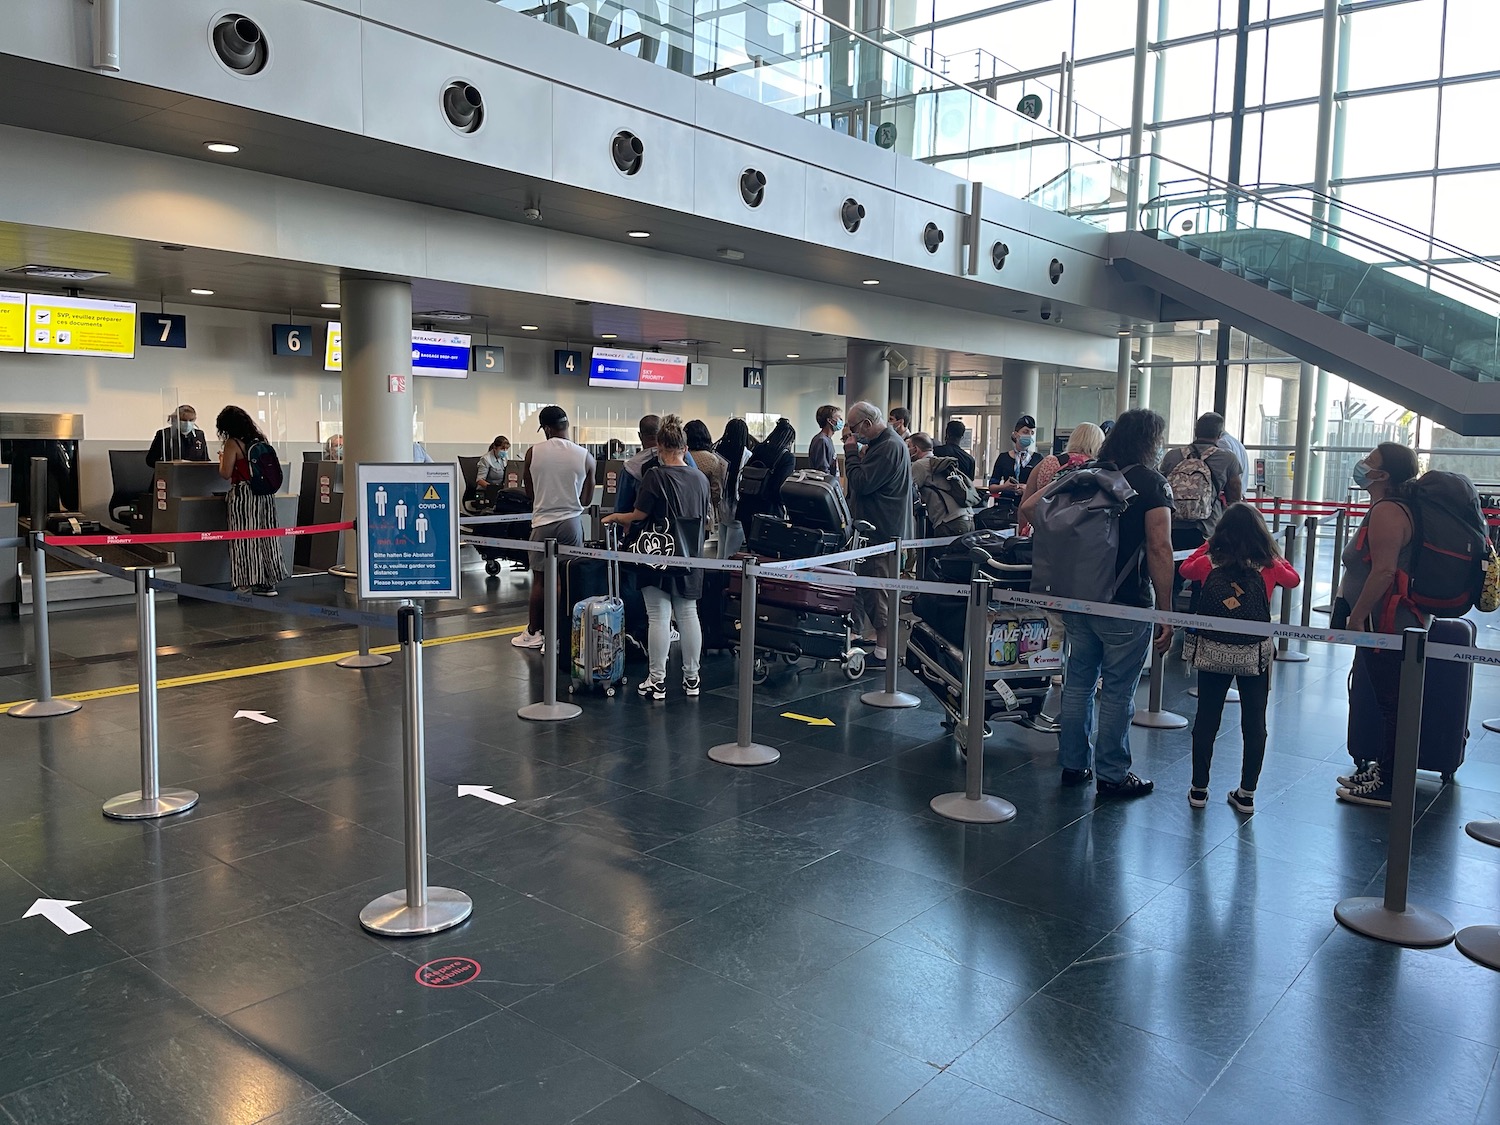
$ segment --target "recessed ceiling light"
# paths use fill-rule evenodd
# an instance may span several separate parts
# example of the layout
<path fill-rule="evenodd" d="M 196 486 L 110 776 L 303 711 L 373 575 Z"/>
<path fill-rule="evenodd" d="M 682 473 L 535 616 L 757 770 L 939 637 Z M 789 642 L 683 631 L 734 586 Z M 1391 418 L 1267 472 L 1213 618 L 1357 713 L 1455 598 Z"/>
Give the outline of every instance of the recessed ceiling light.
<path fill-rule="evenodd" d="M 1131 331 L 1128 329 L 1120 329 L 1117 333 L 1118 336 L 1123 337 L 1128 337 L 1132 335 Z"/>
<path fill-rule="evenodd" d="M 745 253 L 740 250 L 732 248 L 720 248 L 716 252 L 719 257 L 725 260 L 738 261 L 745 259 Z"/>
<path fill-rule="evenodd" d="M 198 296 L 210 296 L 214 295 L 214 291 L 210 289 L 198 288 L 190 288 L 190 294 Z"/>
<path fill-rule="evenodd" d="M 181 252 L 185 251 L 186 247 L 179 244 L 162 244 L 161 248 L 166 251 L 175 252 Z"/>
<path fill-rule="evenodd" d="M 786 356 L 787 359 L 796 359 L 800 358 L 800 353 L 787 353 Z"/>
<path fill-rule="evenodd" d="M 649 231 L 641 230 L 631 230 L 626 233 L 629 238 L 641 239 L 649 238 L 651 236 Z"/>
<path fill-rule="evenodd" d="M 239 146 L 225 142 L 205 142 L 204 147 L 209 151 L 218 154 L 230 155 L 238 153 L 240 150 Z"/>
<path fill-rule="evenodd" d="M 747 349 L 740 347 L 735 347 L 737 348 L 732 348 L 732 352 L 736 354 L 741 354 L 745 353 Z"/>
<path fill-rule="evenodd" d="M 601 338 L 603 339 L 612 340 L 618 338 L 616 333 L 601 333 Z"/>
<path fill-rule="evenodd" d="M 524 331 L 538 331 L 540 326 L 533 325 L 521 325 L 520 328 Z"/>
<path fill-rule="evenodd" d="M 864 279 L 861 284 L 868 286 L 877 286 L 881 283 L 879 279 Z"/>
<path fill-rule="evenodd" d="M 342 308 L 339 302 L 323 302 L 320 307 L 325 310 L 336 310 Z"/>

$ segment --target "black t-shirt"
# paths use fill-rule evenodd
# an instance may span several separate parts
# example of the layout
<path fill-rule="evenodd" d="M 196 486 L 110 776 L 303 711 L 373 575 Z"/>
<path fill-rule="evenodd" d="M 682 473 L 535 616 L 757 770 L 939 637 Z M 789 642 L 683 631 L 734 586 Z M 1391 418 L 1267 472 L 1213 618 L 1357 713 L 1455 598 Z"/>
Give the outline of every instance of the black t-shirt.
<path fill-rule="evenodd" d="M 959 469 L 972 480 L 974 479 L 976 466 L 974 458 L 966 451 L 956 444 L 946 442 L 933 447 L 933 457 L 951 457 L 957 461 Z"/>
<path fill-rule="evenodd" d="M 709 483 L 703 473 L 692 466 L 658 464 L 645 472 L 633 505 L 657 523 L 671 516 L 671 529 L 679 544 L 679 553 L 692 557 L 701 557 L 703 549 L 705 519 L 710 503 Z M 703 571 L 674 567 L 659 570 L 643 567 L 637 585 L 659 587 L 677 595 L 695 599 L 702 597 Z M 667 493 L 672 493 L 672 503 L 668 504 Z"/>
<path fill-rule="evenodd" d="M 1148 608 L 1154 603 L 1144 547 L 1146 513 L 1155 508 L 1172 508 L 1172 498 L 1164 477 L 1160 473 L 1141 465 L 1133 465 L 1124 470 L 1124 477 L 1137 494 L 1120 517 L 1116 572 L 1117 576 L 1134 563 L 1135 574 L 1125 579 L 1113 600 L 1114 604 Z"/>

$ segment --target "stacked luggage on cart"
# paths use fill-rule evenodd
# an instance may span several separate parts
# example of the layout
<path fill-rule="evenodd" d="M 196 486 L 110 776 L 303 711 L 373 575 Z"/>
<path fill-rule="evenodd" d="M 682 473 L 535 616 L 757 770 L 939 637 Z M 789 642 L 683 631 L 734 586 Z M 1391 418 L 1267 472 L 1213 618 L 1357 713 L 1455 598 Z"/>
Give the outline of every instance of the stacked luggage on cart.
<path fill-rule="evenodd" d="M 465 502 L 464 507 L 466 513 L 472 515 L 529 515 L 533 505 L 523 488 L 507 488 L 494 493 L 492 502 L 488 499 L 482 502 Z M 502 562 L 509 562 L 514 569 L 525 569 L 531 567 L 531 557 L 528 552 L 475 544 L 475 549 L 484 561 L 487 575 L 493 577 L 499 574 Z M 470 530 L 477 536 L 491 538 L 524 539 L 529 535 L 530 526 L 528 521 L 516 520 L 504 522 L 476 524 Z"/>
<path fill-rule="evenodd" d="M 1050 688 L 1051 677 L 1062 669 L 1062 633 L 1057 619 L 1039 610 L 993 602 L 988 611 L 984 646 L 987 668 L 1005 674 L 985 687 L 986 736 L 992 722 L 1021 722 L 1035 726 Z M 946 713 L 944 728 L 954 729 L 962 747 L 966 734 L 963 724 L 964 658 L 967 598 L 919 592 L 914 599 L 904 658 L 905 666 L 930 689 Z M 937 582 L 969 584 L 978 570 L 992 579 L 998 589 L 1028 591 L 1031 577 L 1031 540 L 1002 536 L 993 531 L 979 530 L 962 536 L 934 560 Z"/>
<path fill-rule="evenodd" d="M 851 587 L 835 585 L 848 570 L 820 567 L 803 573 L 827 575 L 828 583 L 759 577 L 757 589 L 754 682 L 764 682 L 773 661 L 779 659 L 790 667 L 809 659 L 819 667 L 828 662 L 838 662 L 852 680 L 864 675 L 865 652 L 857 646 L 854 630 L 855 594 Z M 770 512 L 756 513 L 748 530 L 747 551 L 735 556 L 764 562 L 815 557 L 857 547 L 861 539 L 836 478 L 822 471 L 804 470 L 791 473 L 780 486 L 779 495 Z M 730 572 L 724 598 L 724 633 L 737 648 L 742 626 L 743 574 Z"/>

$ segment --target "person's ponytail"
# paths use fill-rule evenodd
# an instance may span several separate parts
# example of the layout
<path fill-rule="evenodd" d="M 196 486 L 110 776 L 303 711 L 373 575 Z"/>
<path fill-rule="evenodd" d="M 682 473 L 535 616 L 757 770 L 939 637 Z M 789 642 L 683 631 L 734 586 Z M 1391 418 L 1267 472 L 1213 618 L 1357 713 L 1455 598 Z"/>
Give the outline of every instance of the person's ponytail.
<path fill-rule="evenodd" d="M 680 417 L 674 414 L 668 414 L 661 419 L 660 426 L 657 435 L 657 443 L 659 447 L 676 451 L 686 449 L 687 445 L 683 422 Z"/>

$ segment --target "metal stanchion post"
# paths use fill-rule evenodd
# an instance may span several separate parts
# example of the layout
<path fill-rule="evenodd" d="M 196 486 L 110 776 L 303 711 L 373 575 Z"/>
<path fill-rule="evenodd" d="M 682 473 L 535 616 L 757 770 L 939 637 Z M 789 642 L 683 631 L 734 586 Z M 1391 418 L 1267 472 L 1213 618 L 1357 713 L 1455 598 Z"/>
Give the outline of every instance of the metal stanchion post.
<path fill-rule="evenodd" d="M 1478 925 L 1467 927 L 1459 931 L 1456 938 L 1456 943 L 1461 952 L 1475 961 L 1492 969 L 1500 970 L 1500 926 L 1490 925 Z M 1500 821 L 1474 821 L 1466 824 L 1465 829 L 1469 836 L 1488 845 L 1500 847 Z"/>
<path fill-rule="evenodd" d="M 1438 913 L 1407 903 L 1422 709 L 1426 630 L 1408 627 L 1403 634 L 1396 742 L 1384 898 L 1358 897 L 1341 900 L 1333 911 L 1338 922 L 1361 934 L 1401 946 L 1425 948 L 1443 946 L 1454 938 L 1454 926 Z"/>
<path fill-rule="evenodd" d="M 361 623 L 358 627 L 358 653 L 344 658 L 336 662 L 337 667 L 359 669 L 384 666 L 391 663 L 391 656 L 383 654 L 375 654 L 370 651 L 370 629 Z M 366 603 L 360 599 L 357 604 L 361 611 L 366 610 Z"/>
<path fill-rule="evenodd" d="M 1309 515 L 1304 523 L 1307 539 L 1305 549 L 1303 579 L 1301 586 L 1300 601 L 1301 610 L 1300 621 L 1302 627 L 1307 628 L 1311 626 L 1312 600 L 1312 592 L 1316 569 L 1316 550 L 1319 521 L 1317 517 Z"/>
<path fill-rule="evenodd" d="M 1289 649 L 1289 640 L 1284 636 L 1277 639 L 1274 655 L 1275 661 L 1297 663 L 1306 662 L 1310 659 L 1307 654 Z M 1279 620 L 1282 625 L 1291 625 L 1292 594 L 1289 589 L 1283 588 L 1278 592 L 1281 600 Z M 1289 562 L 1294 556 L 1297 525 L 1291 521 L 1286 528 L 1283 555 Z M 1311 580 L 1304 577 L 1304 592 L 1306 582 Z"/>
<path fill-rule="evenodd" d="M 46 565 L 42 532 L 38 531 L 32 534 L 31 561 L 33 608 L 34 661 L 37 685 L 37 699 L 13 707 L 8 711 L 11 716 L 21 718 L 40 718 L 60 716 L 78 711 L 82 705 L 78 702 L 53 698 L 50 668 L 50 644 L 46 584 Z"/>
<path fill-rule="evenodd" d="M 1272 530 L 1273 534 L 1279 534 L 1281 527 L 1281 500 L 1279 496 L 1272 497 L 1272 507 L 1273 523 Z"/>
<path fill-rule="evenodd" d="M 105 802 L 102 810 L 105 816 L 116 819 L 131 820 L 158 818 L 186 811 L 200 800 L 197 792 L 184 789 L 161 789 L 159 779 L 158 707 L 157 685 L 155 604 L 150 582 L 154 577 L 154 568 L 141 568 L 134 571 L 138 620 L 138 689 L 141 759 L 141 789 L 137 792 L 127 792 Z"/>
<path fill-rule="evenodd" d="M 1148 690 L 1148 708 L 1144 711 L 1137 711 L 1132 718 L 1132 725 L 1150 729 L 1180 729 L 1190 725 L 1187 717 L 1162 709 L 1165 654 L 1155 650 L 1153 625 L 1152 630 L 1153 639 Z"/>
<path fill-rule="evenodd" d="M 1329 604 L 1315 607 L 1317 612 L 1332 614 L 1333 602 L 1337 597 L 1341 573 L 1342 556 L 1345 546 L 1348 514 L 1346 509 L 1340 508 L 1334 513 L 1335 517 L 1333 544 L 1333 551 L 1331 559 L 1331 575 Z"/>
<path fill-rule="evenodd" d="M 572 703 L 560 703 L 557 699 L 557 664 L 561 650 L 558 623 L 559 576 L 558 571 L 557 541 L 553 537 L 545 542 L 545 556 L 543 678 L 544 683 L 543 700 L 520 708 L 517 713 L 519 717 L 534 721 L 556 721 L 574 718 L 582 713 L 581 707 Z"/>
<path fill-rule="evenodd" d="M 1465 831 L 1471 837 L 1490 846 L 1500 847 L 1500 821 L 1494 820 L 1486 821 L 1472 821 L 1466 824 Z"/>
<path fill-rule="evenodd" d="M 865 704 L 884 709 L 904 709 L 918 707 L 921 701 L 914 695 L 899 690 L 897 684 L 899 657 L 901 650 L 901 592 L 893 587 L 888 593 L 887 657 L 885 675 L 885 686 L 883 690 L 863 693 L 860 700 Z M 900 574 L 902 555 L 902 541 L 899 537 L 894 542 L 896 569 Z"/>
<path fill-rule="evenodd" d="M 741 630 L 738 655 L 739 661 L 739 688 L 737 742 L 714 745 L 706 754 L 713 761 L 732 766 L 756 766 L 772 764 L 780 759 L 780 753 L 775 748 L 753 742 L 752 737 L 757 591 L 757 580 L 752 559 L 744 560 L 741 607 Z"/>
<path fill-rule="evenodd" d="M 403 743 L 406 888 L 375 898 L 360 912 L 359 921 L 366 930 L 387 936 L 422 936 L 449 929 L 465 921 L 472 912 L 472 900 L 461 891 L 442 887 L 429 887 L 426 848 L 424 700 L 422 646 L 422 613 L 419 607 L 404 604 L 397 612 L 398 638 L 403 659 Z"/>
<path fill-rule="evenodd" d="M 989 581 L 977 577 L 971 584 L 964 641 L 964 666 L 966 674 L 963 702 L 963 719 L 966 747 L 966 787 L 964 792 L 945 793 L 932 798 L 929 805 L 934 812 L 946 818 L 967 823 L 1004 823 L 1017 816 L 1016 806 L 1003 798 L 983 793 L 983 766 L 986 720 L 985 692 L 987 688 Z"/>

